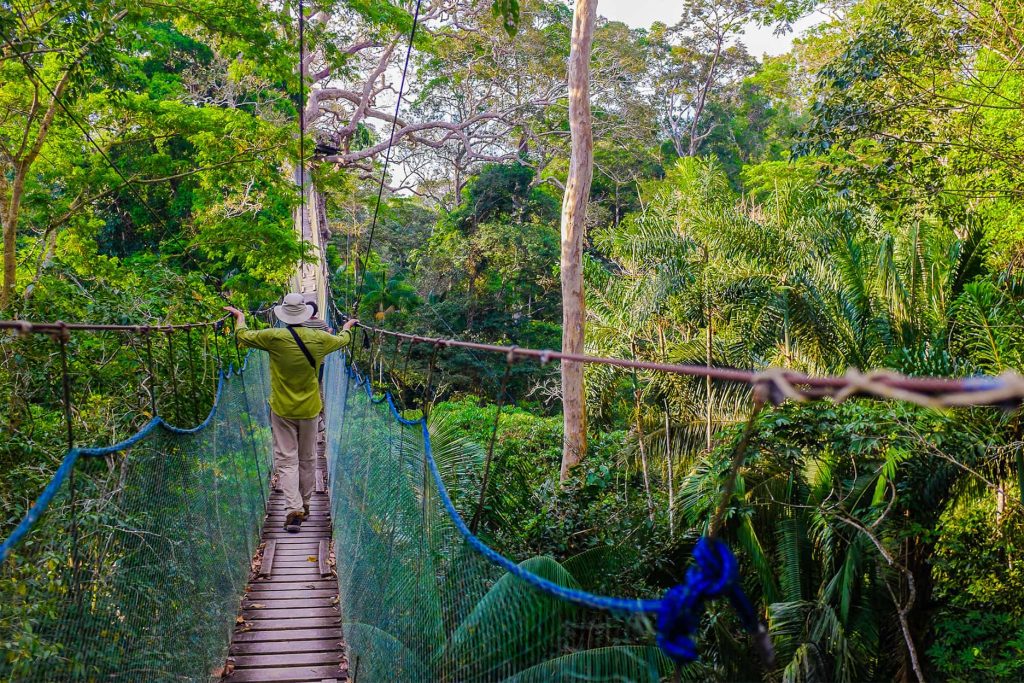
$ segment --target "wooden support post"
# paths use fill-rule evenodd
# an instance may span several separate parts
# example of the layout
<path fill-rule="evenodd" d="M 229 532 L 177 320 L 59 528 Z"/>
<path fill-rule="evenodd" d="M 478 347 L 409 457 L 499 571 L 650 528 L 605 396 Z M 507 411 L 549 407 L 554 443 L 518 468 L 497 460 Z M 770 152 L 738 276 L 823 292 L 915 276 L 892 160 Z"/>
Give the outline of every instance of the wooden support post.
<path fill-rule="evenodd" d="M 272 572 L 272 568 L 274 557 L 276 550 L 276 540 L 267 540 L 260 569 L 260 577 L 270 577 Z"/>

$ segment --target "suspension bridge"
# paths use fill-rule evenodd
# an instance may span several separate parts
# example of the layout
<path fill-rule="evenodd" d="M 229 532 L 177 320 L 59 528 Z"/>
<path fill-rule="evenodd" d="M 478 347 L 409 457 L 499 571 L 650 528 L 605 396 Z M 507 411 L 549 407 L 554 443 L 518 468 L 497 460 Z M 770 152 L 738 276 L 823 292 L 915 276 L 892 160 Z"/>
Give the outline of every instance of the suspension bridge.
<path fill-rule="evenodd" d="M 4 523 L 0 549 L 0 678 L 11 681 L 500 681 L 504 682 L 701 680 L 696 640 L 707 600 L 728 600 L 738 624 L 751 635 L 750 648 L 769 663 L 773 652 L 761 611 L 745 597 L 739 563 L 720 537 L 759 411 L 782 402 L 869 396 L 939 408 L 970 406 L 1017 407 L 1024 396 L 1024 378 L 1017 374 L 971 379 L 909 378 L 881 372 L 815 378 L 779 369 L 763 372 L 606 358 L 417 336 L 362 325 L 360 342 L 327 358 L 322 385 L 324 404 L 311 515 L 296 535 L 282 530 L 285 509 L 273 482 L 267 358 L 259 352 L 243 354 L 222 320 L 180 325 L 38 323 L 0 320 L 3 344 L 53 343 L 56 349 L 59 402 L 63 409 L 67 449 L 45 487 Z M 657 595 L 610 596 L 598 592 L 618 548 L 597 548 L 561 562 L 545 556 L 508 557 L 477 532 L 486 503 L 504 391 L 499 389 L 494 425 L 487 448 L 466 448 L 445 438 L 445 425 L 431 418 L 441 352 L 450 348 L 502 355 L 509 370 L 515 362 L 599 364 L 614 369 L 699 376 L 750 387 L 751 416 L 736 440 L 707 534 L 694 539 L 691 563 L 675 572 L 680 583 Z M 92 335 L 114 336 L 127 360 L 102 359 L 123 372 L 125 421 L 135 429 L 106 445 L 84 445 L 76 430 L 75 379 Z M 289 285 L 329 316 L 337 313 L 323 256 L 326 217 L 300 163 L 294 175 L 301 199 L 294 217 L 296 235 L 320 257 L 302 261 Z M 398 367 L 400 345 L 425 349 L 429 362 L 425 380 L 412 387 Z M 392 122 L 392 142 L 418 18 L 417 2 Z M 299 112 L 305 111 L 303 11 L 299 3 Z M 370 253 L 391 152 L 389 143 L 365 253 Z M 304 117 L 299 113 L 299 159 L 306 161 Z M 25 459 L 40 457 L 26 446 Z M 383 340 L 394 343 L 390 358 Z"/>
<path fill-rule="evenodd" d="M 1024 382 L 1018 375 L 963 380 L 908 378 L 882 372 L 818 378 L 782 371 L 760 372 L 591 357 L 414 336 L 363 326 L 362 341 L 328 358 L 323 383 L 325 409 L 310 519 L 296 535 L 281 530 L 284 509 L 272 482 L 267 360 L 260 352 L 243 353 L 220 321 L 185 325 L 135 326 L 3 321 L 5 344 L 48 335 L 58 352 L 68 449 L 50 481 L 0 546 L 0 584 L 3 588 L 0 641 L 9 644 L 0 671 L 6 681 L 68 680 L 386 681 L 661 681 L 697 657 L 695 641 L 705 600 L 727 598 L 752 639 L 750 647 L 768 659 L 772 650 L 759 612 L 744 597 L 737 561 L 717 535 L 733 493 L 727 482 L 707 536 L 695 543 L 691 567 L 680 569 L 681 583 L 660 596 L 608 596 L 594 593 L 601 555 L 560 563 L 548 557 L 508 558 L 476 535 L 476 515 L 486 499 L 497 421 L 487 452 L 433 447 L 442 426 L 429 419 L 439 353 L 450 346 L 503 355 L 506 362 L 583 362 L 634 370 L 700 375 L 752 385 L 753 414 L 774 402 L 867 395 L 931 406 L 1020 405 Z M 135 434 L 112 445 L 82 447 L 74 431 L 74 335 L 124 335 L 138 362 L 144 423 Z M 396 399 L 400 345 L 427 348 L 431 363 L 411 405 Z M 329 304 L 317 266 L 305 263 L 294 284 L 310 299 Z M 731 482 L 741 467 L 753 419 L 733 449 Z M 185 395 L 178 388 L 186 381 L 210 388 Z M 295 218 L 309 238 L 308 213 Z M 393 340 L 392 357 L 385 352 L 384 339 Z"/>

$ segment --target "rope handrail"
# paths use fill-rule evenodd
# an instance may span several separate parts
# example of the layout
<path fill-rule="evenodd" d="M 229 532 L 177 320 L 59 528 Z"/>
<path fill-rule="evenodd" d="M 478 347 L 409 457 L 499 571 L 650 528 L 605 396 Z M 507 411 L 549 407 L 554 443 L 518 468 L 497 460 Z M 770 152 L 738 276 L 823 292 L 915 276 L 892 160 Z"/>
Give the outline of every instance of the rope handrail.
<path fill-rule="evenodd" d="M 0 329 L 10 329 L 24 334 L 35 333 L 50 334 L 61 333 L 65 331 L 126 331 L 141 334 L 152 331 L 188 330 L 215 327 L 227 320 L 230 316 L 224 316 L 215 320 L 191 323 L 174 324 L 136 325 L 81 323 L 70 323 L 61 321 L 51 322 L 36 322 L 25 320 L 0 320 Z"/>
<path fill-rule="evenodd" d="M 886 370 L 863 372 L 852 368 L 845 375 L 825 376 L 812 376 L 782 368 L 773 368 L 762 371 L 684 364 L 677 364 L 569 353 L 545 349 L 534 349 L 424 336 L 398 332 L 359 323 L 358 326 L 375 333 L 422 344 L 448 348 L 462 348 L 504 355 L 509 362 L 521 359 L 537 360 L 543 365 L 551 361 L 562 361 L 606 365 L 630 369 L 646 370 L 749 384 L 763 392 L 765 400 L 777 405 L 787 399 L 798 401 L 828 397 L 841 401 L 856 395 L 868 395 L 905 401 L 928 407 L 941 408 L 990 405 L 1016 407 L 1024 400 L 1024 375 L 1010 371 L 994 376 L 976 376 L 959 379 L 938 377 L 910 377 Z"/>

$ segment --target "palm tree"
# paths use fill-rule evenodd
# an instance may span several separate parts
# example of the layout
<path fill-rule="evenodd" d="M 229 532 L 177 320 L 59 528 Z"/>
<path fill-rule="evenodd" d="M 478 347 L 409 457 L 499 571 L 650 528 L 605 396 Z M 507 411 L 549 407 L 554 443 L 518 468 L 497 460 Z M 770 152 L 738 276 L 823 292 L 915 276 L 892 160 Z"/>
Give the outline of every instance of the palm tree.
<path fill-rule="evenodd" d="M 413 286 L 406 283 L 401 274 L 397 273 L 388 279 L 383 271 L 378 274 L 368 269 L 364 274 L 364 279 L 360 289 L 361 299 L 361 313 L 366 316 L 371 316 L 377 320 L 383 320 L 387 314 L 396 311 L 410 311 L 418 305 L 419 299 Z"/>
<path fill-rule="evenodd" d="M 934 374 L 1019 367 L 1020 307 L 1012 293 L 1014 285 L 981 279 L 983 242 L 977 225 L 955 231 L 926 217 L 897 221 L 818 190 L 780 183 L 758 203 L 734 197 L 713 161 L 686 159 L 641 193 L 647 200 L 644 210 L 594 238 L 614 267 L 592 269 L 592 350 L 688 363 L 760 368 L 778 364 L 817 373 L 888 367 L 907 373 Z M 897 478 L 916 495 L 902 494 L 899 511 L 925 525 L 960 494 L 965 471 L 909 449 L 913 417 L 885 417 L 900 448 L 831 451 L 827 431 L 820 441 L 802 432 L 774 444 L 769 438 L 741 475 L 728 531 L 754 572 L 780 651 L 779 676 L 787 680 L 867 680 L 891 670 L 892 662 L 903 661 L 909 677 L 921 672 L 915 645 L 928 585 L 928 544 L 896 537 L 889 507 Z M 683 539 L 707 526 L 729 458 L 724 445 L 715 448 L 715 433 L 742 420 L 749 406 L 747 391 L 684 378 L 640 375 L 637 406 L 623 464 L 651 472 L 649 487 L 661 485 L 670 491 L 669 506 Z M 620 372 L 596 370 L 591 401 L 604 406 L 629 382 Z M 714 631 L 709 658 L 729 663 L 737 654 L 730 635 Z M 868 406 L 857 406 L 844 413 L 851 422 L 872 413 Z M 915 584 L 922 593 L 916 605 L 910 597 Z M 800 419 L 813 420 L 810 408 Z M 1008 462 L 997 473 L 1006 476 Z"/>

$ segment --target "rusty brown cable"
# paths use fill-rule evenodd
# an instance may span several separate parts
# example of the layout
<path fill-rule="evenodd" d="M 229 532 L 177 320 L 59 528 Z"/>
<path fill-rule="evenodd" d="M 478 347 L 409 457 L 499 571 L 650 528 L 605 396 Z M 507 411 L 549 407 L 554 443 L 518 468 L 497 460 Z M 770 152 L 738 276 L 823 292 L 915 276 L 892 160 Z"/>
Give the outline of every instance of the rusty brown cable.
<path fill-rule="evenodd" d="M 719 496 L 714 514 L 709 524 L 708 537 L 715 538 L 720 534 L 728 508 L 734 494 L 738 474 L 744 463 L 751 438 L 755 430 L 758 417 L 767 404 L 766 391 L 761 387 L 757 387 L 754 393 L 754 403 L 750 414 L 744 426 L 743 431 L 732 452 L 729 471 Z"/>
<path fill-rule="evenodd" d="M 216 320 L 192 323 L 157 325 L 146 326 L 134 325 L 79 323 L 49 322 L 35 322 L 23 320 L 0 320 L 0 329 L 10 329 L 22 334 L 34 333 L 51 335 L 60 334 L 62 330 L 73 331 L 119 331 L 139 333 L 142 329 L 150 329 L 158 331 L 217 326 L 230 316 L 225 316 Z"/>
<path fill-rule="evenodd" d="M 496 410 L 483 470 L 480 492 L 476 509 L 469 526 L 470 531 L 475 535 L 482 517 L 486 499 L 494 450 L 502 409 L 504 405 L 508 381 L 509 381 L 514 360 L 511 354 L 507 359 L 506 368 L 500 383 L 496 404 Z"/>
<path fill-rule="evenodd" d="M 156 378 L 152 346 L 152 336 L 150 327 L 142 327 L 141 332 L 144 336 L 146 340 L 147 365 L 150 400 L 151 417 L 157 416 L 157 399 Z"/>
<path fill-rule="evenodd" d="M 167 337 L 167 348 L 168 370 L 171 380 L 174 403 L 173 407 L 176 424 L 180 426 L 182 425 L 180 409 L 180 399 L 176 368 L 176 358 L 173 343 L 173 330 L 164 330 Z"/>
<path fill-rule="evenodd" d="M 429 361 L 422 407 L 423 419 L 426 421 L 433 403 L 432 388 L 432 379 L 440 344 L 435 344 Z"/>
<path fill-rule="evenodd" d="M 70 339 L 69 331 L 63 323 L 57 322 L 59 332 L 55 335 L 59 345 L 61 362 L 62 383 L 62 399 L 66 430 L 66 436 L 67 448 L 69 452 L 74 448 L 75 439 L 73 421 L 71 380 L 69 368 L 67 346 Z M 72 589 L 77 603 L 80 596 L 78 589 L 80 560 L 79 556 L 77 506 L 76 468 L 72 466 L 69 478 L 69 496 L 71 531 L 72 569 Z"/>
<path fill-rule="evenodd" d="M 691 376 L 707 376 L 713 379 L 755 385 L 762 384 L 785 385 L 787 389 L 804 387 L 797 392 L 807 398 L 820 398 L 858 385 L 847 376 L 828 376 L 814 377 L 793 371 L 760 372 L 751 370 L 667 363 L 566 353 L 555 351 L 503 346 L 414 335 L 371 327 L 360 323 L 359 327 L 378 330 L 381 334 L 397 336 L 410 342 L 454 348 L 463 348 L 493 353 L 512 354 L 518 359 L 532 359 L 544 364 L 553 360 L 607 365 L 638 370 L 646 370 Z M 886 388 L 915 392 L 921 395 L 940 395 L 961 392 L 974 393 L 974 389 L 963 380 L 948 378 L 922 378 L 891 375 L 872 379 L 873 385 L 881 394 Z M 770 402 L 777 402 L 776 392 L 769 392 Z"/>
<path fill-rule="evenodd" d="M 197 379 L 194 358 L 195 354 L 193 340 L 191 332 L 193 327 L 187 326 L 185 329 L 186 333 L 187 355 L 188 364 L 191 382 L 189 393 L 191 397 L 193 423 L 197 425 L 200 421 L 200 413 L 198 403 Z"/>

